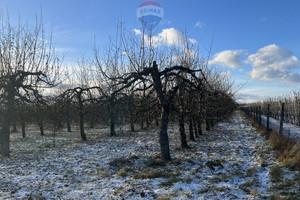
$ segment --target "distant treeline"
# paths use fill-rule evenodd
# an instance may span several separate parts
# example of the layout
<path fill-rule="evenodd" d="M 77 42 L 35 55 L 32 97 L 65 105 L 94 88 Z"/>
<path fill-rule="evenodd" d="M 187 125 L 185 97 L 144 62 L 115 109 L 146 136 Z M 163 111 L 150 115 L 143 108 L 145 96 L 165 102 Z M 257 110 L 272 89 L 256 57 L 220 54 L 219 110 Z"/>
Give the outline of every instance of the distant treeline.
<path fill-rule="evenodd" d="M 293 92 L 289 94 L 274 98 L 271 98 L 267 100 L 253 103 L 245 105 L 244 107 L 247 107 L 252 109 L 252 110 L 261 108 L 261 111 L 262 115 L 267 115 L 268 107 L 269 104 L 270 112 L 270 117 L 280 120 L 281 115 L 282 105 L 283 103 L 284 109 L 284 117 L 283 121 L 287 123 L 293 124 L 299 126 L 300 126 L 300 90 Z"/>

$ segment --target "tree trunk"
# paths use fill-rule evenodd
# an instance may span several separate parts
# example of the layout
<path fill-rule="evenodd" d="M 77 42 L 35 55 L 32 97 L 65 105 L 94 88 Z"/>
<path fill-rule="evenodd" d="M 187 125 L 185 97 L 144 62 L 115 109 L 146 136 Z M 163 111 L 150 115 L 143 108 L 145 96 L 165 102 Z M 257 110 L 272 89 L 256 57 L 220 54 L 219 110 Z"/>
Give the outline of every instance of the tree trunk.
<path fill-rule="evenodd" d="M 4 117 L 0 133 L 0 151 L 1 155 L 5 157 L 9 157 L 10 155 L 10 130 L 11 122 L 13 118 L 14 104 L 14 89 L 12 88 L 8 88 L 7 93 L 7 106 L 5 111 L 4 112 L 3 117 Z"/>
<path fill-rule="evenodd" d="M 192 116 L 190 116 L 189 123 L 189 132 L 190 140 L 195 141 L 195 139 L 193 129 L 193 123 Z"/>
<path fill-rule="evenodd" d="M 141 122 L 140 127 L 141 125 L 141 129 L 144 129 L 144 120 L 142 118 Z"/>
<path fill-rule="evenodd" d="M 68 105 L 72 102 L 68 101 L 67 104 L 67 111 L 66 116 L 67 130 L 69 132 L 71 132 L 71 118 L 70 105 Z"/>
<path fill-rule="evenodd" d="M 187 148 L 189 147 L 187 143 L 185 131 L 184 122 L 184 116 L 183 112 L 180 113 L 179 122 L 179 128 L 180 132 L 181 146 L 183 148 Z"/>
<path fill-rule="evenodd" d="M 159 127 L 159 121 L 158 117 L 155 118 L 156 126 L 157 127 Z"/>
<path fill-rule="evenodd" d="M 215 124 L 213 119 L 210 119 L 210 127 L 212 127 L 213 128 Z"/>
<path fill-rule="evenodd" d="M 115 136 L 116 135 L 115 128 L 115 122 L 113 116 L 110 121 L 110 136 Z"/>
<path fill-rule="evenodd" d="M 91 120 L 90 118 L 90 128 L 94 128 L 94 120 L 93 116 Z"/>
<path fill-rule="evenodd" d="M 15 119 L 13 123 L 13 128 L 12 132 L 16 133 L 18 131 L 17 128 L 17 124 Z"/>
<path fill-rule="evenodd" d="M 0 134 L 2 135 L 0 135 L 1 155 L 3 155 L 5 157 L 9 157 L 10 153 L 10 130 L 9 132 L 10 126 L 10 121 L 5 119 L 3 123 L 2 128 Z"/>
<path fill-rule="evenodd" d="M 170 105 L 169 104 L 170 102 L 166 100 L 166 98 L 164 95 L 162 88 L 162 84 L 160 76 L 156 62 L 154 60 L 153 65 L 153 70 L 151 74 L 156 92 L 159 98 L 162 111 L 161 120 L 161 128 L 159 136 L 159 140 L 161 152 L 161 158 L 164 160 L 171 160 L 170 152 L 169 147 L 169 142 L 167 130 L 168 130 L 169 114 L 169 109 Z"/>
<path fill-rule="evenodd" d="M 159 140 L 161 152 L 161 158 L 164 160 L 171 160 L 170 152 L 169 147 L 169 142 L 167 130 L 168 130 L 169 114 L 169 108 L 163 108 L 162 116 L 161 121 L 161 129 L 159 135 Z"/>
<path fill-rule="evenodd" d="M 25 126 L 25 122 L 23 121 L 21 122 L 22 130 L 22 137 L 25 138 L 26 137 Z"/>
<path fill-rule="evenodd" d="M 71 132 L 71 123 L 69 119 L 67 119 L 67 131 L 70 132 Z"/>
<path fill-rule="evenodd" d="M 86 135 L 84 131 L 84 108 L 83 103 L 81 97 L 81 93 L 78 93 L 77 95 L 79 106 L 79 112 L 80 128 L 80 134 L 82 141 L 87 141 Z"/>
<path fill-rule="evenodd" d="M 130 96 L 129 101 L 129 105 L 130 121 L 130 127 L 132 132 L 135 132 L 135 126 L 134 128 L 135 120 L 134 112 L 133 105 L 134 107 L 133 103 L 134 105 L 134 100 L 132 96 Z"/>
<path fill-rule="evenodd" d="M 38 120 L 38 124 L 40 131 L 41 136 L 44 136 L 44 127 L 43 120 Z"/>
<path fill-rule="evenodd" d="M 200 115 L 197 119 L 198 131 L 199 136 L 204 134 L 202 132 L 201 120 Z"/>
<path fill-rule="evenodd" d="M 150 125 L 150 120 L 148 115 L 146 118 L 146 127 L 147 129 Z"/>
<path fill-rule="evenodd" d="M 115 111 L 115 105 L 113 104 L 115 104 L 114 100 L 115 101 L 114 97 L 111 97 L 109 104 L 110 102 L 110 109 L 109 113 L 110 117 L 110 136 L 116 136 L 115 127 L 115 118 L 116 120 Z"/>
<path fill-rule="evenodd" d="M 197 126 L 197 122 L 195 117 L 193 117 L 193 120 L 194 124 L 193 122 L 195 136 L 197 139 L 199 137 L 198 132 Z"/>
<path fill-rule="evenodd" d="M 206 118 L 205 123 L 206 121 L 206 130 L 209 131 L 210 131 L 210 124 L 209 119 Z M 198 124 L 198 126 L 199 126 L 199 125 Z"/>
<path fill-rule="evenodd" d="M 80 125 L 80 134 L 82 141 L 86 141 L 87 140 L 86 135 L 84 131 L 84 116 L 83 111 L 80 111 L 79 115 Z"/>
<path fill-rule="evenodd" d="M 131 127 L 131 131 L 134 132 L 135 132 L 134 122 L 131 120 L 130 127 Z"/>

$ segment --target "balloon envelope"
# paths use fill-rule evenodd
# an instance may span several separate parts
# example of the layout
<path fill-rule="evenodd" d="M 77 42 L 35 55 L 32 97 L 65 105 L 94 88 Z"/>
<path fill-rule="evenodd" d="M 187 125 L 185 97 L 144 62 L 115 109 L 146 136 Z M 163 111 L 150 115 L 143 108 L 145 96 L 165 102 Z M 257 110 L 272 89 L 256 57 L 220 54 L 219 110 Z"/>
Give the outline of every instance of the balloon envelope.
<path fill-rule="evenodd" d="M 146 1 L 139 6 L 137 10 L 137 16 L 138 18 L 141 22 L 143 27 L 147 29 L 148 31 L 152 31 L 160 22 L 164 15 L 164 11 L 162 7 L 159 3 L 152 1 Z"/>

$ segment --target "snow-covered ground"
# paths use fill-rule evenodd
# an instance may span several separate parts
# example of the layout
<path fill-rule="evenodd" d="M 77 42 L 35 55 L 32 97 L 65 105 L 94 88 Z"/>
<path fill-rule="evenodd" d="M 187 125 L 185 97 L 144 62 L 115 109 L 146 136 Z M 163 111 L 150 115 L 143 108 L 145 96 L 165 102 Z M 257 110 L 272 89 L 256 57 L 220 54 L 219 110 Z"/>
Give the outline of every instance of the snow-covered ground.
<path fill-rule="evenodd" d="M 81 142 L 78 138 L 79 133 L 75 131 L 71 133 L 62 132 L 57 134 L 54 148 L 52 135 L 42 137 L 32 131 L 25 140 L 19 134 L 12 134 L 11 139 L 12 158 L 0 160 L 0 199 L 68 199 L 220 199 L 269 199 L 273 196 L 282 195 L 282 196 L 295 195 L 300 191 L 299 184 L 292 184 L 300 180 L 299 173 L 280 166 L 275 159 L 274 153 L 264 138 L 260 136 L 240 112 L 235 112 L 231 118 L 218 124 L 212 131 L 206 133 L 194 142 L 189 142 L 191 148 L 184 150 L 180 148 L 178 128 L 171 125 L 169 129 L 170 147 L 173 160 L 167 163 L 159 160 L 159 150 L 157 130 L 140 131 L 135 133 L 124 132 L 116 137 L 108 137 L 108 129 L 92 129 L 87 131 L 89 142 Z M 277 173 L 280 180 L 275 180 Z M 271 170 L 273 175 L 269 175 Z"/>

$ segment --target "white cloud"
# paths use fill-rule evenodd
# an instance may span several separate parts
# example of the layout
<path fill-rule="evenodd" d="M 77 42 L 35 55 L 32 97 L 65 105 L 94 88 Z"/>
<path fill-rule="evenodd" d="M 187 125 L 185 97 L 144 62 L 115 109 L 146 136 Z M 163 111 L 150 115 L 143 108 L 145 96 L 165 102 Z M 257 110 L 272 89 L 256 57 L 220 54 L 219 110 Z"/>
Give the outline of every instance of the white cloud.
<path fill-rule="evenodd" d="M 225 78 L 230 77 L 232 77 L 232 73 L 229 71 L 224 71 L 226 72 L 221 72 L 223 73 L 219 74 Z"/>
<path fill-rule="evenodd" d="M 178 46 L 183 45 L 184 42 L 186 38 L 186 36 L 182 33 L 174 28 L 171 28 L 167 29 L 163 29 L 162 32 L 157 35 L 153 36 L 150 39 L 148 35 L 144 35 L 147 44 L 150 44 L 150 42 L 155 46 L 165 45 L 170 46 L 174 45 Z M 142 35 L 142 32 L 139 30 L 137 29 L 132 30 L 134 31 L 136 35 Z M 194 44 L 198 41 L 192 38 L 187 38 L 188 41 Z"/>
<path fill-rule="evenodd" d="M 197 40 L 192 38 L 190 38 L 187 40 L 193 44 L 196 44 L 197 42 Z"/>
<path fill-rule="evenodd" d="M 236 100 L 240 103 L 251 103 L 261 101 L 269 98 L 268 96 L 262 95 L 253 94 L 245 93 L 239 93 L 235 94 L 235 96 Z"/>
<path fill-rule="evenodd" d="M 171 28 L 167 29 L 163 29 L 161 33 L 160 32 L 157 36 L 153 36 L 153 41 L 158 44 L 162 43 L 168 46 L 177 45 L 182 45 L 185 39 L 185 35 L 179 31 L 174 28 Z M 197 40 L 193 39 L 188 38 L 189 41 L 193 43 L 197 42 L 195 41 Z"/>
<path fill-rule="evenodd" d="M 252 77 L 250 78 L 265 81 L 277 81 L 284 82 L 290 85 L 294 85 L 300 82 L 300 74 L 292 71 L 293 69 L 297 68 L 300 64 L 299 60 L 294 56 L 292 51 L 284 48 L 280 48 L 278 45 L 273 44 L 267 46 L 260 49 L 256 53 L 249 56 L 245 63 L 249 64 L 253 67 L 249 74 Z"/>
<path fill-rule="evenodd" d="M 141 35 L 142 33 L 142 31 L 138 29 L 133 29 L 133 31 L 134 31 L 136 35 Z"/>
<path fill-rule="evenodd" d="M 197 21 L 195 25 L 194 26 L 194 27 L 199 28 L 203 28 L 206 24 L 200 21 Z"/>
<path fill-rule="evenodd" d="M 232 68 L 238 68 L 242 66 L 241 57 L 248 52 L 244 50 L 226 50 L 215 54 L 213 60 L 212 60 L 208 63 L 212 64 L 216 64 L 229 67 Z"/>

